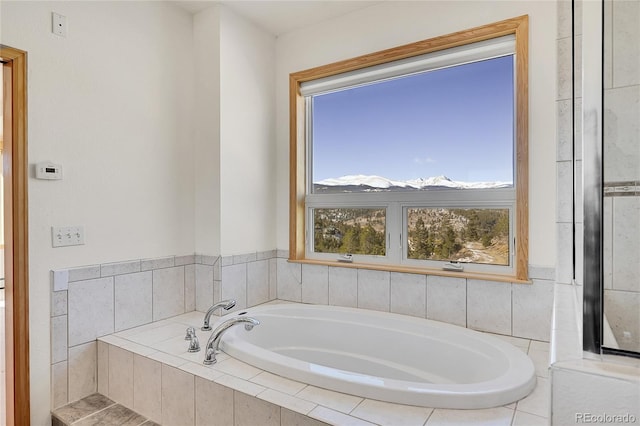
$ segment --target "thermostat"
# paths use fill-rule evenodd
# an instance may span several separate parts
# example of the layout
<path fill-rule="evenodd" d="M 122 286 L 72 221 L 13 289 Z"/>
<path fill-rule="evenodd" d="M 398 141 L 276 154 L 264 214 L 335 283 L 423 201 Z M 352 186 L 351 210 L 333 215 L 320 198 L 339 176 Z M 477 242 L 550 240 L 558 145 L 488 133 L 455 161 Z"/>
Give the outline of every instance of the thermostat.
<path fill-rule="evenodd" d="M 36 179 L 57 180 L 62 179 L 62 166 L 60 165 L 49 162 L 42 162 L 36 164 Z"/>

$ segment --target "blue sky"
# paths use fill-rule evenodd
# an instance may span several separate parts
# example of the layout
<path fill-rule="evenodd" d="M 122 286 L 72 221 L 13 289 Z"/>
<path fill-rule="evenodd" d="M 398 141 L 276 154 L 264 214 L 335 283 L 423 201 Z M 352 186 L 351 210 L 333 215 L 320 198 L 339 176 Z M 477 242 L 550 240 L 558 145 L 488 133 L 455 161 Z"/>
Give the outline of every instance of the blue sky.
<path fill-rule="evenodd" d="M 377 175 L 396 180 L 405 180 L 443 175 L 457 181 L 512 181 L 513 142 L 513 56 L 507 56 L 419 74 L 370 85 L 315 96 L 313 102 L 313 181 L 355 174 Z"/>

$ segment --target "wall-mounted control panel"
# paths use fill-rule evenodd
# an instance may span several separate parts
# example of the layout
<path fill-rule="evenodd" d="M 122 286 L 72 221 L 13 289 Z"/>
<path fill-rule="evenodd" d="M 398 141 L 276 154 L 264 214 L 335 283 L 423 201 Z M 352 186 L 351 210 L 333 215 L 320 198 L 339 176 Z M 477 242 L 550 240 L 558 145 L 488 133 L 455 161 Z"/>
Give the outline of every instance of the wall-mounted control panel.
<path fill-rule="evenodd" d="M 41 162 L 36 164 L 36 179 L 54 180 L 58 180 L 62 179 L 62 166 L 51 162 Z"/>
<path fill-rule="evenodd" d="M 82 226 L 74 226 L 70 227 L 52 227 L 52 247 L 60 247 L 78 245 L 84 245 L 84 230 Z"/>

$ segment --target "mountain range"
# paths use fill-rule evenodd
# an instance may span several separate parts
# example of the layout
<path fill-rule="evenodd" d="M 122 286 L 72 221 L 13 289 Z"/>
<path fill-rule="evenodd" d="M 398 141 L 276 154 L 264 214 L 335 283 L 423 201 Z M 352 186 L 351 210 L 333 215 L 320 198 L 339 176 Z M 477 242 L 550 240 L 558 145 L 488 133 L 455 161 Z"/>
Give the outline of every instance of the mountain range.
<path fill-rule="evenodd" d="M 337 178 L 325 179 L 314 183 L 314 193 L 321 193 L 354 192 L 376 192 L 399 191 L 422 190 L 455 189 L 484 189 L 505 188 L 514 186 L 512 182 L 471 182 L 455 181 L 443 175 L 439 176 L 402 181 L 392 180 L 384 177 L 372 175 L 350 175 Z"/>

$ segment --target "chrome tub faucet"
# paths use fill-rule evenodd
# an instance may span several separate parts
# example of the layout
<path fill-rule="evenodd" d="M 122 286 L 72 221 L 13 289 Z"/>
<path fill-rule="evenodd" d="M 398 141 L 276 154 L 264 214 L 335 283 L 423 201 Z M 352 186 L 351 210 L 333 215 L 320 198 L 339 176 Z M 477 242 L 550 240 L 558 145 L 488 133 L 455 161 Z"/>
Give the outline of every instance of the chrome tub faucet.
<path fill-rule="evenodd" d="M 202 331 L 209 331 L 212 329 L 210 325 L 210 318 L 214 311 L 222 307 L 225 310 L 229 310 L 235 306 L 237 302 L 233 299 L 227 300 L 221 301 L 215 304 L 209 308 L 205 315 L 204 320 L 204 324 L 201 328 Z"/>
<path fill-rule="evenodd" d="M 227 330 L 235 325 L 243 323 L 245 324 L 245 330 L 249 331 L 253 329 L 253 327 L 260 324 L 259 320 L 249 317 L 235 317 L 225 321 L 214 330 L 209 339 L 206 346 L 204 364 L 209 365 L 216 363 L 216 354 L 222 336 Z"/>

